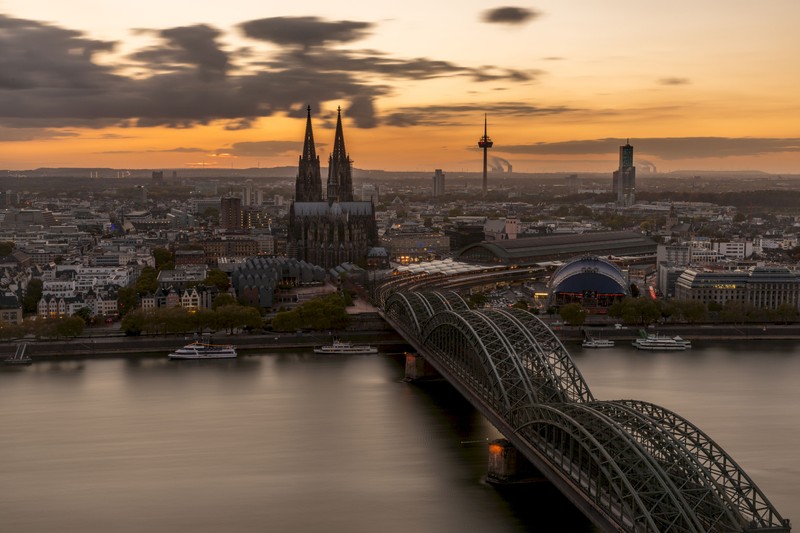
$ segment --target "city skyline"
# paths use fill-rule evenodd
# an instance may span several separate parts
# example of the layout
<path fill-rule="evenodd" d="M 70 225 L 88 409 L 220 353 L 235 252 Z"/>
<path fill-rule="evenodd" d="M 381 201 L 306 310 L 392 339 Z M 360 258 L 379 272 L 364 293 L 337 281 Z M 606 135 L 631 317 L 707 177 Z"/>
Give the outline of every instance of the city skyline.
<path fill-rule="evenodd" d="M 794 56 L 800 41 L 792 26 L 800 14 L 800 4 L 787 0 L 761 4 L 715 0 L 697 4 L 682 0 L 665 6 L 616 2 L 598 4 L 584 0 L 508 4 L 465 1 L 454 11 L 447 2 L 405 2 L 402 12 L 359 0 L 345 6 L 309 1 L 293 6 L 234 0 L 225 6 L 206 1 L 158 3 L 148 0 L 112 7 L 101 1 L 0 0 L 0 168 L 75 167 L 153 168 L 238 168 L 294 166 L 302 149 L 307 105 L 313 109 L 321 161 L 327 160 L 339 105 L 348 135 L 348 147 L 357 168 L 414 171 L 481 172 L 482 155 L 478 145 L 484 113 L 488 113 L 488 132 L 495 144 L 490 155 L 510 162 L 516 172 L 614 171 L 620 142 L 630 137 L 639 170 L 762 170 L 775 173 L 800 173 L 800 102 L 796 94 L 800 76 Z"/>

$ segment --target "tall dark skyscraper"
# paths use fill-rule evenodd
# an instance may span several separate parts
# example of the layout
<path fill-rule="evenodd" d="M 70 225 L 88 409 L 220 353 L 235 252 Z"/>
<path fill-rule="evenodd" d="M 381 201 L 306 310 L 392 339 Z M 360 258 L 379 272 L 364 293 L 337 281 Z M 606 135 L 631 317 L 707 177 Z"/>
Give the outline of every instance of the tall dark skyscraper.
<path fill-rule="evenodd" d="M 632 206 L 635 202 L 635 179 L 636 169 L 633 163 L 633 147 L 627 140 L 625 145 L 619 147 L 619 168 L 613 174 L 613 178 L 612 189 L 618 206 L 625 207 Z"/>
<path fill-rule="evenodd" d="M 241 198 L 232 196 L 226 196 L 221 199 L 220 214 L 220 225 L 225 229 L 242 229 L 242 211 Z"/>
<path fill-rule="evenodd" d="M 287 253 L 291 257 L 328 268 L 334 267 L 344 262 L 349 262 L 366 266 L 366 258 L 370 248 L 378 245 L 377 229 L 373 203 L 369 201 L 353 201 L 352 163 L 346 151 L 340 109 L 338 114 L 334 145 L 329 161 L 327 196 L 323 200 L 319 161 L 315 151 L 309 106 L 303 153 L 300 157 L 296 185 L 296 197 L 290 208 Z"/>

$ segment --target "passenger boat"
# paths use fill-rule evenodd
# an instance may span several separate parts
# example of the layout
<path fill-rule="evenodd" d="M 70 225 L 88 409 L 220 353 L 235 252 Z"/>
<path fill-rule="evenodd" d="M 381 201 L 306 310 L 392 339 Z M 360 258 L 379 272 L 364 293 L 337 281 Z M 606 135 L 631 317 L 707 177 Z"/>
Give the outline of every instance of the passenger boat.
<path fill-rule="evenodd" d="M 366 345 L 358 345 L 336 339 L 334 339 L 333 343 L 330 345 L 315 347 L 314 352 L 318 354 L 373 354 L 378 353 L 377 347 Z"/>
<path fill-rule="evenodd" d="M 691 342 L 683 339 L 679 336 L 671 337 L 665 336 L 661 336 L 657 334 L 651 334 L 641 331 L 641 336 L 631 344 L 639 350 L 664 350 L 681 351 L 691 347 Z"/>
<path fill-rule="evenodd" d="M 237 353 L 234 345 L 217 345 L 206 342 L 195 341 L 167 355 L 171 359 L 214 359 L 237 358 Z"/>
<path fill-rule="evenodd" d="M 582 345 L 584 348 L 601 348 L 614 347 L 616 343 L 612 340 L 608 339 L 604 339 L 594 338 L 588 335 L 587 335 L 585 339 L 583 340 Z"/>

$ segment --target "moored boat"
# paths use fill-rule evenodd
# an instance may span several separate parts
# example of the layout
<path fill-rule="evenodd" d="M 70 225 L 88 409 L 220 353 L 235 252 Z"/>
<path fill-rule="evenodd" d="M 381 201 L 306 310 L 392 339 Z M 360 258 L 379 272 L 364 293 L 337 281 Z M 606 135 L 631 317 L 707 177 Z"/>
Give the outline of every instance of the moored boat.
<path fill-rule="evenodd" d="M 651 334 L 641 331 L 641 336 L 631 344 L 639 350 L 665 350 L 680 351 L 685 350 L 691 347 L 691 342 L 683 339 L 679 336 L 671 337 L 655 334 Z"/>
<path fill-rule="evenodd" d="M 599 348 L 614 347 L 615 345 L 615 341 L 609 339 L 605 339 L 593 338 L 587 335 L 585 339 L 583 340 L 582 345 L 585 348 Z"/>
<path fill-rule="evenodd" d="M 207 342 L 195 341 L 167 355 L 171 359 L 216 359 L 237 358 L 237 353 L 234 345 L 218 345 Z"/>
<path fill-rule="evenodd" d="M 378 353 L 377 347 L 366 345 L 359 345 L 335 339 L 331 345 L 315 347 L 314 352 L 318 354 L 373 354 Z"/>

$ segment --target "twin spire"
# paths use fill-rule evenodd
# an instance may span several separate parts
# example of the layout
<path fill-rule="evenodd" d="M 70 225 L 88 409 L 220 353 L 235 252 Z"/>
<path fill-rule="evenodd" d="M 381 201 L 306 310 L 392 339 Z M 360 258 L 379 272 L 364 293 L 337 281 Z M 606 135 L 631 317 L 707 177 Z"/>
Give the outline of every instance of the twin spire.
<path fill-rule="evenodd" d="M 352 172 L 352 163 L 346 151 L 345 147 L 341 117 L 341 109 L 339 106 L 333 149 L 329 159 L 327 189 L 327 199 L 330 203 L 334 201 L 345 202 L 353 201 Z M 302 155 L 300 156 L 295 195 L 295 202 L 314 202 L 323 201 L 319 158 L 316 154 L 311 121 L 311 109 L 310 104 L 307 109 L 308 114 Z"/>

